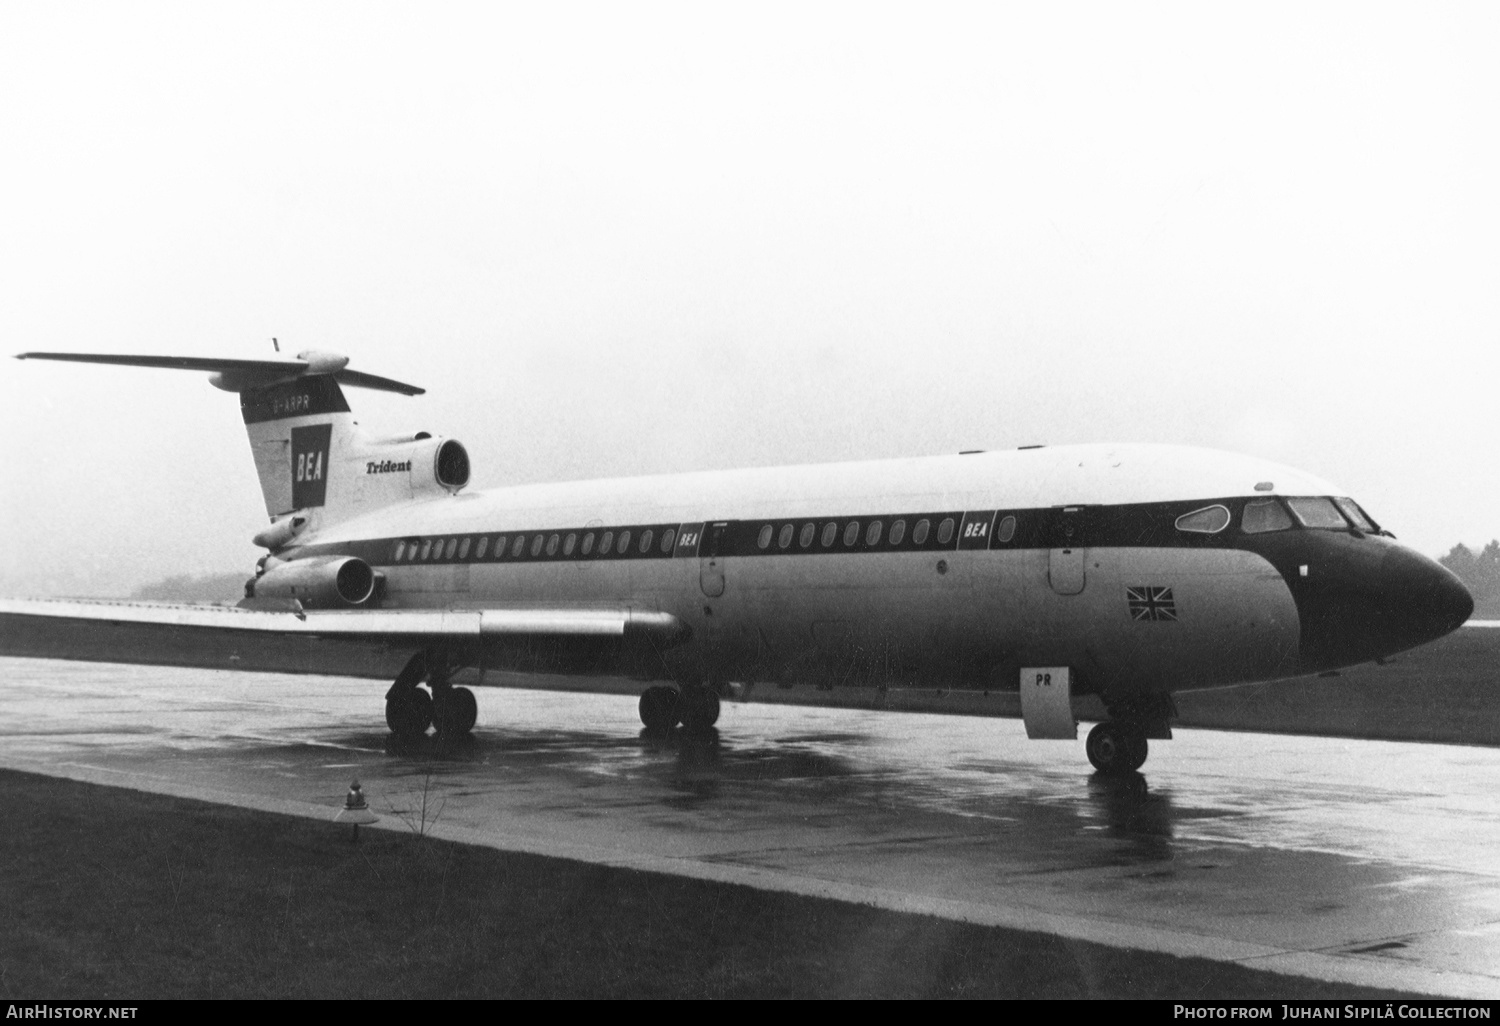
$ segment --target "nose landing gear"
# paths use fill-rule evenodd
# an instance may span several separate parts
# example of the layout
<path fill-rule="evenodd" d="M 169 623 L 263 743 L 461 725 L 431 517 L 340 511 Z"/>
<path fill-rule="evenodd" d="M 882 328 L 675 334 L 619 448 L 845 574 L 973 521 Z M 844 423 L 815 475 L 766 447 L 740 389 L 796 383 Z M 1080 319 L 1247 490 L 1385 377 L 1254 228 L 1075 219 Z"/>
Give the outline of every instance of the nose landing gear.
<path fill-rule="evenodd" d="M 1090 731 L 1086 740 L 1086 753 L 1091 763 L 1102 775 L 1125 775 L 1139 770 L 1148 757 L 1148 743 L 1146 737 L 1125 724 L 1106 721 L 1098 724 Z"/>
<path fill-rule="evenodd" d="M 1086 753 L 1094 768 L 1104 775 L 1122 775 L 1136 772 L 1145 762 L 1148 755 L 1148 738 L 1167 740 L 1171 738 L 1170 720 L 1178 714 L 1170 694 L 1138 694 L 1107 701 L 1107 708 L 1112 719 L 1096 724 L 1086 739 Z"/>

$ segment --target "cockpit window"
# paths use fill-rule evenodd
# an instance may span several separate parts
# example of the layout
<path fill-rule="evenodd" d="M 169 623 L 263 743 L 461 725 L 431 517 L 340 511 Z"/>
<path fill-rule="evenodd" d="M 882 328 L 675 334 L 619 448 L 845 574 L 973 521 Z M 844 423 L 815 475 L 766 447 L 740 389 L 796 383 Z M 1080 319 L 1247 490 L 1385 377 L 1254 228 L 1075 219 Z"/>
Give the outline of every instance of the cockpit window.
<path fill-rule="evenodd" d="M 1348 524 L 1330 499 L 1318 497 L 1298 497 L 1286 499 L 1287 504 L 1300 522 L 1307 528 L 1347 530 Z"/>
<path fill-rule="evenodd" d="M 1356 529 L 1370 533 L 1374 533 L 1379 530 L 1374 523 L 1365 515 L 1363 511 L 1351 498 L 1334 498 L 1334 503 Z"/>
<path fill-rule="evenodd" d="M 1180 531 L 1191 533 L 1215 534 L 1224 530 L 1229 524 L 1232 518 L 1229 510 L 1221 505 L 1214 505 L 1182 515 L 1175 522 L 1176 528 Z"/>
<path fill-rule="evenodd" d="M 1253 499 L 1246 504 L 1242 515 L 1241 530 L 1247 534 L 1265 533 L 1290 529 L 1294 524 L 1278 499 L 1273 498 Z"/>

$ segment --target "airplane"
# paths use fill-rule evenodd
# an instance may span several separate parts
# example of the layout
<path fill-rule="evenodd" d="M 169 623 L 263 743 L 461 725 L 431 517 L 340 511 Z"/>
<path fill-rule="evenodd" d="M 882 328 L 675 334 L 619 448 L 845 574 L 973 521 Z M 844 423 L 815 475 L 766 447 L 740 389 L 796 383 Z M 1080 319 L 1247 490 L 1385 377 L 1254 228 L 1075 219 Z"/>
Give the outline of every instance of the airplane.
<path fill-rule="evenodd" d="M 386 695 L 386 725 L 397 739 L 466 736 L 477 724 L 475 694 L 452 681 L 459 668 L 635 677 L 645 683 L 638 710 L 647 732 L 707 732 L 729 693 L 754 699 L 756 686 L 831 689 L 913 687 L 1017 692 L 1028 738 L 1077 739 L 1074 697 L 1096 695 L 1109 714 L 1086 737 L 1086 758 L 1101 775 L 1132 774 L 1146 762 L 1149 740 L 1170 739 L 1174 691 L 1234 686 L 1326 672 L 1394 655 L 1452 632 L 1471 616 L 1473 599 L 1453 573 L 1398 541 L 1342 490 L 1302 471 L 1248 456 L 1163 444 L 1073 445 L 884 460 L 469 489 L 470 457 L 460 441 L 424 433 L 382 438 L 358 427 L 343 392 L 347 386 L 419 396 L 422 388 L 349 369 L 347 356 L 310 350 L 291 361 L 26 352 L 20 358 L 209 372 L 212 384 L 238 396 L 270 524 L 252 539 L 264 552 L 238 606 L 197 606 L 74 600 L 0 600 L 0 654 L 235 667 L 246 643 L 366 645 L 405 660 Z"/>

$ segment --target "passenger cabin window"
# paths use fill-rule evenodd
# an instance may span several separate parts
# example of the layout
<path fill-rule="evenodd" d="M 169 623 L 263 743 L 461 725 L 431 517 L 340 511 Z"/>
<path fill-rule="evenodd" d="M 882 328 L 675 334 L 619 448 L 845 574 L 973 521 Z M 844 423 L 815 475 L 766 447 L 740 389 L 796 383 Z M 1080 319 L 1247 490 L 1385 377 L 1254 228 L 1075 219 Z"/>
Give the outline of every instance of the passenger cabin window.
<path fill-rule="evenodd" d="M 511 553 L 512 557 L 518 557 L 522 554 L 525 544 L 525 538 L 524 534 L 518 534 L 515 538 L 512 546 Z"/>
<path fill-rule="evenodd" d="M 588 556 L 592 551 L 594 546 L 595 538 L 594 532 L 590 531 L 584 535 L 581 545 L 581 555 Z"/>
<path fill-rule="evenodd" d="M 1371 533 L 1375 533 L 1379 530 L 1374 523 L 1365 515 L 1363 510 L 1350 498 L 1334 498 L 1334 503 L 1350 522 L 1359 530 Z"/>
<path fill-rule="evenodd" d="M 871 522 L 866 532 L 866 545 L 872 547 L 879 543 L 882 533 L 883 525 L 881 521 L 878 520 Z"/>
<path fill-rule="evenodd" d="M 459 559 L 467 559 L 472 540 L 470 537 L 465 537 L 460 544 L 458 555 Z"/>
<path fill-rule="evenodd" d="M 1007 515 L 1000 522 L 996 530 L 995 537 L 998 542 L 1005 543 L 1009 543 L 1014 537 L 1017 525 L 1017 518 L 1012 515 Z"/>
<path fill-rule="evenodd" d="M 560 536 L 556 533 L 552 533 L 548 538 L 546 546 L 546 552 L 549 557 L 555 556 L 558 552 L 560 541 Z"/>
<path fill-rule="evenodd" d="M 478 546 L 475 553 L 476 560 L 484 558 L 486 554 L 488 545 L 490 540 L 488 536 L 484 536 L 479 539 Z"/>
<path fill-rule="evenodd" d="M 571 556 L 575 549 L 577 541 L 577 534 L 570 532 L 566 537 L 563 544 L 563 552 L 564 556 Z"/>
<path fill-rule="evenodd" d="M 676 530 L 669 528 L 664 532 L 661 545 L 661 552 L 665 555 L 670 555 L 673 550 L 676 538 Z"/>
<path fill-rule="evenodd" d="M 404 540 L 397 542 L 394 555 L 394 561 L 398 562 L 402 560 L 406 548 L 406 544 Z"/>
<path fill-rule="evenodd" d="M 1213 505 L 1182 515 L 1176 519 L 1175 525 L 1178 530 L 1187 533 L 1216 534 L 1227 528 L 1233 518 L 1230 511 L 1222 505 Z"/>
<path fill-rule="evenodd" d="M 944 545 L 948 544 L 952 538 L 955 527 L 955 522 L 953 518 L 949 517 L 944 519 L 939 526 L 938 533 L 938 540 L 939 544 Z"/>
<path fill-rule="evenodd" d="M 906 524 L 904 519 L 899 519 L 892 524 L 888 542 L 893 546 L 900 545 L 905 536 Z"/>
<path fill-rule="evenodd" d="M 496 537 L 493 557 L 498 560 L 503 557 L 505 553 L 507 541 L 507 537 L 503 535 Z"/>
<path fill-rule="evenodd" d="M 625 555 L 628 549 L 631 537 L 631 533 L 628 529 L 620 532 L 618 539 L 617 553 L 621 555 Z"/>
<path fill-rule="evenodd" d="M 761 528 L 757 541 L 757 545 L 759 549 L 764 550 L 768 548 L 771 542 L 774 529 L 772 525 L 767 524 Z"/>
<path fill-rule="evenodd" d="M 444 558 L 451 560 L 454 556 L 458 543 L 458 539 L 452 538 L 447 541 L 445 554 Z"/>
<path fill-rule="evenodd" d="M 1273 498 L 1253 499 L 1245 505 L 1241 521 L 1241 531 L 1247 534 L 1266 533 L 1290 529 L 1294 524 L 1278 499 Z"/>
<path fill-rule="evenodd" d="M 790 547 L 795 529 L 793 524 L 785 524 L 779 532 L 778 541 L 778 548 L 785 550 Z"/>
<path fill-rule="evenodd" d="M 534 558 L 539 556 L 545 541 L 545 536 L 538 532 L 533 538 L 530 548 L 530 555 Z"/>
<path fill-rule="evenodd" d="M 837 524 L 830 522 L 824 526 L 821 538 L 821 545 L 826 548 L 832 546 L 837 534 Z"/>
<path fill-rule="evenodd" d="M 807 549 L 813 542 L 816 532 L 816 525 L 812 523 L 808 523 L 803 526 L 798 539 L 800 548 Z"/>
<path fill-rule="evenodd" d="M 646 555 L 649 552 L 654 535 L 653 530 L 649 528 L 643 531 L 639 545 L 639 552 Z"/>
<path fill-rule="evenodd" d="M 612 531 L 605 531 L 601 538 L 599 551 L 601 556 L 607 556 L 611 554 L 614 535 Z"/>
<path fill-rule="evenodd" d="M 920 546 L 924 544 L 928 537 L 930 529 L 930 522 L 926 519 L 920 519 L 914 527 L 913 536 L 913 543 Z"/>
<path fill-rule="evenodd" d="M 1347 530 L 1348 524 L 1329 498 L 1315 498 L 1299 497 L 1286 499 L 1286 503 L 1300 522 L 1308 528 Z"/>
<path fill-rule="evenodd" d="M 846 547 L 852 546 L 857 542 L 860 530 L 860 526 L 858 521 L 851 521 L 845 530 L 843 541 Z"/>

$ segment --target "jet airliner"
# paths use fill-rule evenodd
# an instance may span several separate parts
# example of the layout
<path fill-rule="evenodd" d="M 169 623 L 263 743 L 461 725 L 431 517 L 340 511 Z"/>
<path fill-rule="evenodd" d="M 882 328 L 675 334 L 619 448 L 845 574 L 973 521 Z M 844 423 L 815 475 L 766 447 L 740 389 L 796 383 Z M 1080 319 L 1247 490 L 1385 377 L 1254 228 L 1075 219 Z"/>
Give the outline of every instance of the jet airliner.
<path fill-rule="evenodd" d="M 638 709 L 648 731 L 703 730 L 716 723 L 725 693 L 754 695 L 756 686 L 843 688 L 923 687 L 1017 691 L 1029 738 L 1077 738 L 1073 697 L 1097 695 L 1110 715 L 1087 735 L 1086 756 L 1100 773 L 1132 773 L 1145 763 L 1149 739 L 1170 739 L 1174 692 L 1308 675 L 1387 657 L 1457 629 L 1474 608 L 1466 588 L 1441 565 L 1401 544 L 1343 490 L 1299 470 L 1253 458 L 1193 448 L 1151 445 L 1076 445 L 864 462 L 681 474 L 469 490 L 470 456 L 460 441 L 425 434 L 377 437 L 357 426 L 343 392 L 348 386 L 417 396 L 423 389 L 350 369 L 344 356 L 309 350 L 290 361 L 25 352 L 19 358 L 207 371 L 213 384 L 238 396 L 270 523 L 253 541 L 265 551 L 238 607 L 0 600 L 0 652 L 150 663 L 154 647 L 190 645 L 197 665 L 234 668 L 244 639 L 359 643 L 398 653 L 405 662 L 386 695 L 386 724 L 397 737 L 467 734 L 477 722 L 475 695 L 452 681 L 460 667 L 629 676 L 646 682 Z M 75 643 L 108 625 L 109 645 Z"/>

